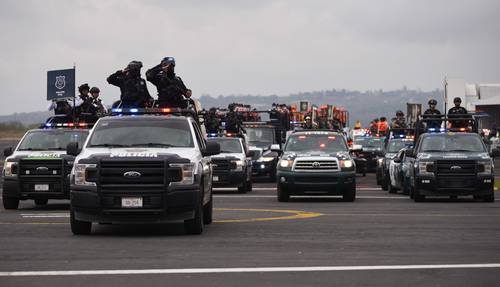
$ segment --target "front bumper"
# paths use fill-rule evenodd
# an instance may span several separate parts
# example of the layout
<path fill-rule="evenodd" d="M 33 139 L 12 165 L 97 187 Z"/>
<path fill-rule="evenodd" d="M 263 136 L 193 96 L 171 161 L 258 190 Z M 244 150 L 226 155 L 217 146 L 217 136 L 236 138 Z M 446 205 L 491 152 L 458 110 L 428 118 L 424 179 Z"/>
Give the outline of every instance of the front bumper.
<path fill-rule="evenodd" d="M 55 181 L 44 181 L 36 182 L 32 180 L 28 182 L 21 181 L 16 177 L 12 178 L 4 178 L 2 190 L 2 196 L 5 197 L 18 198 L 23 200 L 26 199 L 69 199 L 69 193 L 70 187 L 69 179 L 67 178 Z M 49 185 L 49 191 L 34 191 L 34 184 L 44 184 Z"/>
<path fill-rule="evenodd" d="M 341 195 L 345 192 L 350 191 L 356 186 L 356 175 L 355 171 L 327 172 L 299 172 L 278 170 L 277 174 L 278 182 L 282 187 L 286 188 L 290 195 L 318 194 L 329 195 Z"/>
<path fill-rule="evenodd" d="M 156 223 L 176 222 L 194 218 L 196 206 L 201 199 L 199 186 L 180 187 L 172 190 L 170 189 L 162 194 L 155 194 L 151 195 L 146 192 L 142 194 L 136 191 L 132 194 L 128 191 L 104 195 L 96 191 L 96 188 L 84 188 L 72 186 L 70 195 L 71 203 L 71 207 L 77 220 L 91 222 L 114 223 L 143 223 L 147 224 Z M 121 208 L 121 197 L 143 197 L 143 208 Z"/>
<path fill-rule="evenodd" d="M 470 179 L 457 177 L 449 180 L 445 186 L 443 183 L 440 184 L 435 176 L 427 176 L 417 175 L 415 178 L 415 187 L 421 195 L 434 196 L 442 196 L 475 195 L 487 195 L 493 193 L 494 183 L 494 175 L 479 175 L 475 178 Z"/>
<path fill-rule="evenodd" d="M 215 187 L 234 186 L 241 185 L 246 179 L 246 175 L 244 171 L 236 171 L 222 172 L 218 172 L 214 171 L 212 185 Z"/>
<path fill-rule="evenodd" d="M 254 161 L 252 164 L 252 173 L 255 174 L 260 175 L 264 175 L 273 173 L 276 169 L 276 160 L 272 160 L 274 161 L 266 162 L 260 162 Z"/>

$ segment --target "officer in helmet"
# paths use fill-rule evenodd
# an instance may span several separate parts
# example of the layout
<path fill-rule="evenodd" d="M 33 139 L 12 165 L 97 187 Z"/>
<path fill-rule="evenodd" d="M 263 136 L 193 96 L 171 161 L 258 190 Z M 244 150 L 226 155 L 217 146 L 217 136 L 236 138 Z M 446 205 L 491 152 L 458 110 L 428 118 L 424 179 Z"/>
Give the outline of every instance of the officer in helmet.
<path fill-rule="evenodd" d="M 95 122 L 97 119 L 97 109 L 93 102 L 93 98 L 89 94 L 90 89 L 89 85 L 86 83 L 78 87 L 79 93 L 76 103 L 76 113 L 78 120 L 82 121 Z"/>
<path fill-rule="evenodd" d="M 455 106 L 449 109 L 448 112 L 448 117 L 449 119 L 456 118 L 469 118 L 468 112 L 465 108 L 461 106 L 461 102 L 462 102 L 460 97 L 456 97 L 453 102 Z M 467 127 L 468 125 L 468 121 L 466 120 L 450 120 L 449 123 L 450 121 L 451 128 L 456 128 Z"/>
<path fill-rule="evenodd" d="M 396 117 L 392 119 L 392 129 L 403 129 L 407 128 L 407 125 L 405 119 L 404 113 L 400 110 L 396 112 Z"/>
<path fill-rule="evenodd" d="M 207 133 L 213 134 L 215 133 L 219 133 L 220 122 L 218 118 L 217 117 L 217 110 L 215 107 L 211 107 L 205 117 L 205 124 Z"/>
<path fill-rule="evenodd" d="M 437 108 L 436 110 L 437 101 L 434 99 L 430 99 L 428 102 L 429 108 L 425 111 L 423 115 L 423 119 L 427 119 L 426 124 L 427 122 L 427 128 L 440 128 L 441 126 L 441 113 Z M 436 119 L 434 120 L 428 120 L 430 119 Z"/>
<path fill-rule="evenodd" d="M 316 128 L 312 121 L 312 117 L 310 115 L 306 115 L 304 119 L 305 121 L 302 127 L 304 128 L 302 129 L 314 129 Z"/>
<path fill-rule="evenodd" d="M 175 59 L 172 57 L 164 57 L 160 64 L 150 69 L 146 72 L 146 78 L 157 87 L 158 93 L 158 103 L 159 107 L 187 108 L 187 103 L 185 99 L 189 99 L 192 95 L 192 91 L 186 87 L 181 78 L 176 75 L 174 70 L 175 68 Z"/>
<path fill-rule="evenodd" d="M 225 118 L 226 126 L 226 132 L 230 133 L 239 134 L 241 133 L 239 132 L 246 132 L 242 125 L 242 122 L 235 110 L 235 104 L 234 103 L 228 105 L 229 112 L 226 115 L 226 120 Z"/>
<path fill-rule="evenodd" d="M 121 103 L 118 107 L 127 108 L 143 108 L 149 105 L 153 100 L 148 91 L 146 81 L 141 76 L 142 61 L 133 61 L 128 64 L 126 68 L 118 71 L 111 75 L 107 79 L 108 83 L 116 86 L 120 88 L 121 94 L 120 99 Z"/>
<path fill-rule="evenodd" d="M 107 113 L 107 109 L 99 97 L 100 93 L 100 89 L 97 87 L 92 87 L 90 90 L 90 94 L 92 98 L 93 102 L 93 104 L 96 108 L 98 116 L 101 116 Z"/>

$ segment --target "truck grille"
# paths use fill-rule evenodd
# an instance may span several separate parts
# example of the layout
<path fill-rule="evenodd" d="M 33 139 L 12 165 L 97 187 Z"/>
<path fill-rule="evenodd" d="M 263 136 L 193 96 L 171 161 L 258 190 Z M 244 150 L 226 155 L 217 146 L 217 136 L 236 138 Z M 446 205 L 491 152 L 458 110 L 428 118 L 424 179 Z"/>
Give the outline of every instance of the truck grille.
<path fill-rule="evenodd" d="M 231 163 L 230 160 L 226 159 L 212 159 L 212 164 L 214 172 L 217 171 L 229 171 Z"/>
<path fill-rule="evenodd" d="M 437 160 L 435 169 L 438 186 L 438 188 L 474 188 L 476 183 L 476 162 L 473 160 Z"/>
<path fill-rule="evenodd" d="M 19 174 L 19 180 L 22 192 L 52 192 L 57 193 L 64 192 L 63 188 L 64 184 L 64 178 L 69 174 L 71 167 L 67 166 L 66 162 L 62 159 L 21 159 L 19 162 L 19 166 L 18 170 Z M 35 184 L 43 184 L 48 185 L 49 189 L 45 191 L 35 191 Z"/>
<path fill-rule="evenodd" d="M 295 161 L 294 170 L 297 171 L 316 172 L 333 171 L 340 171 L 339 167 L 338 160 L 334 159 L 298 159 Z"/>
<path fill-rule="evenodd" d="M 254 154 L 252 158 L 252 160 L 256 160 L 260 158 L 262 154 L 262 150 L 251 150 L 255 153 Z"/>
<path fill-rule="evenodd" d="M 108 208 L 121 208 L 121 197 L 143 197 L 143 208 L 161 208 L 163 205 L 163 197 L 168 185 L 165 172 L 167 163 L 163 161 L 127 161 L 101 160 L 98 174 L 103 207 Z M 124 176 L 128 172 L 134 172 L 141 176 L 131 177 Z"/>

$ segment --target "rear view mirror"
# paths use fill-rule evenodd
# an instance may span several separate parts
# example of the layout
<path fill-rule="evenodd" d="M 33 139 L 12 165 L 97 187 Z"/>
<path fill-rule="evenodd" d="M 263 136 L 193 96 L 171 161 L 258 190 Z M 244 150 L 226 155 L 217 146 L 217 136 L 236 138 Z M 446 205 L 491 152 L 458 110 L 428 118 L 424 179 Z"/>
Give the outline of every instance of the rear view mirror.
<path fill-rule="evenodd" d="M 206 149 L 202 152 L 203 156 L 209 156 L 216 155 L 220 153 L 220 147 L 219 143 L 211 141 L 208 141 L 207 144 Z"/>
<path fill-rule="evenodd" d="M 414 157 L 414 150 L 409 148 L 410 149 L 405 150 L 405 156 L 408 157 Z"/>
<path fill-rule="evenodd" d="M 6 157 L 7 157 L 13 154 L 13 148 L 11 147 L 7 147 L 9 148 L 5 148 L 3 152 L 5 158 Z"/>
<path fill-rule="evenodd" d="M 78 142 L 71 142 L 67 145 L 66 149 L 66 153 L 69 155 L 76 156 L 80 153 L 81 150 L 79 148 Z"/>

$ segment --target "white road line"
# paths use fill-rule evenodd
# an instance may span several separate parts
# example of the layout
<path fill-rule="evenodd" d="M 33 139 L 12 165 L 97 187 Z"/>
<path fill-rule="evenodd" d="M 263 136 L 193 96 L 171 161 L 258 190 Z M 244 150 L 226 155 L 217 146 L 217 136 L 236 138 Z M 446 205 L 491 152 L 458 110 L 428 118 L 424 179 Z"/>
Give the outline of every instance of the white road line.
<path fill-rule="evenodd" d="M 300 267 L 254 267 L 232 268 L 199 268 L 177 269 L 143 269 L 121 270 L 79 270 L 57 271 L 24 271 L 0 272 L 0 277 L 41 276 L 61 276 L 84 275 L 123 275 L 146 274 L 196 274 L 219 273 L 240 273 L 285 272 L 313 272 L 336 271 L 362 271 L 385 270 L 407 270 L 430 269 L 467 269 L 490 268 L 500 268 L 500 263 L 488 263 L 486 264 L 449 264 L 427 265 L 385 265 L 363 266 L 322 266 Z"/>
<path fill-rule="evenodd" d="M 253 187 L 252 190 L 259 191 L 275 191 L 278 189 L 275 187 Z M 359 191 L 380 191 L 381 189 L 382 188 L 372 187 L 359 187 L 355 189 Z M 214 191 L 235 191 L 238 189 L 236 188 L 213 188 Z"/>
<path fill-rule="evenodd" d="M 69 217 L 69 213 L 32 213 L 30 214 L 22 214 L 20 215 L 24 218 L 67 218 Z"/>
<path fill-rule="evenodd" d="M 276 195 L 242 195 L 238 194 L 230 195 L 215 194 L 214 197 L 217 198 L 276 198 Z M 396 199 L 409 200 L 409 198 L 407 197 L 385 196 L 356 196 L 356 198 L 361 199 Z M 318 198 L 316 199 L 323 198 L 340 198 L 340 196 L 325 196 L 319 195 L 317 196 L 299 196 L 295 197 L 291 196 L 294 198 Z"/>

